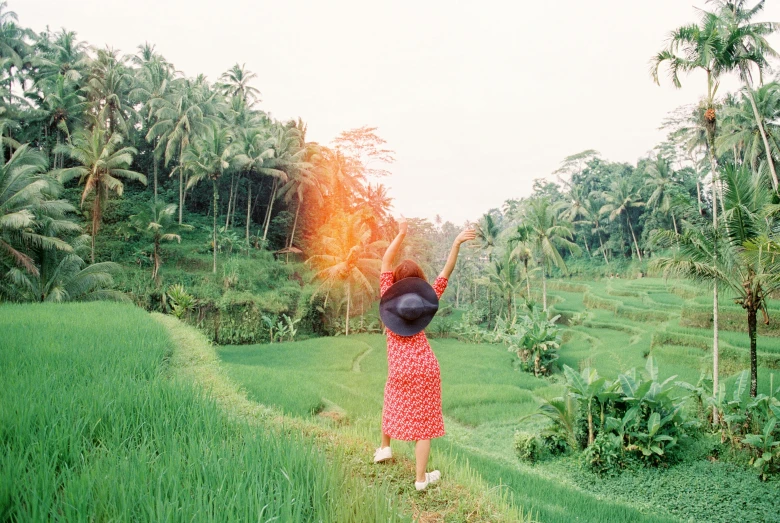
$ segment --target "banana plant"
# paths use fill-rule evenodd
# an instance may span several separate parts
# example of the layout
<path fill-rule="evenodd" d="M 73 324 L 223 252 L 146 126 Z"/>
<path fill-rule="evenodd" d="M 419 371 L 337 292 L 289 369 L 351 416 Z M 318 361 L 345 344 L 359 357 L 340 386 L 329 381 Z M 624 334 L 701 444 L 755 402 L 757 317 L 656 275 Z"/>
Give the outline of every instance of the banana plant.
<path fill-rule="evenodd" d="M 771 472 L 776 472 L 780 467 L 780 434 L 775 434 L 778 418 L 774 417 L 767 421 L 761 434 L 750 434 L 744 437 L 744 441 L 748 444 L 752 446 L 755 454 L 749 463 L 758 469 L 762 480 L 766 481 Z"/>
<path fill-rule="evenodd" d="M 595 438 L 595 430 L 593 418 L 594 402 L 600 413 L 600 429 L 603 430 L 605 422 L 606 406 L 620 396 L 617 382 L 613 383 L 608 382 L 605 377 L 599 377 L 595 369 L 586 368 L 579 374 L 570 367 L 565 365 L 564 372 L 567 379 L 567 387 L 570 394 L 578 400 L 587 414 L 588 430 L 588 446 L 592 444 Z"/>

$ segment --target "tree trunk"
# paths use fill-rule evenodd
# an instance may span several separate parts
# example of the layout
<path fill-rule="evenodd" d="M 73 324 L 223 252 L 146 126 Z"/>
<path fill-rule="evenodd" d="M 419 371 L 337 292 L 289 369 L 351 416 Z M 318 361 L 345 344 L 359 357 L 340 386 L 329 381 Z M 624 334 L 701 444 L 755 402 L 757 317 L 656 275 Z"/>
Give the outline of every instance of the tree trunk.
<path fill-rule="evenodd" d="M 297 206 L 296 211 L 294 222 L 291 234 L 289 240 L 288 244 L 288 248 L 291 248 L 293 244 L 296 230 L 299 213 L 301 206 L 302 206 L 303 196 L 301 196 L 301 200 L 299 201 Z"/>
<path fill-rule="evenodd" d="M 238 203 L 238 193 L 241 177 L 239 174 L 234 191 L 233 204 L 231 210 L 230 222 L 231 226 L 235 227 L 235 216 L 236 210 Z"/>
<path fill-rule="evenodd" d="M 231 208 L 233 204 L 233 190 L 235 179 L 235 174 L 232 174 L 231 177 L 231 187 L 230 185 L 228 204 L 226 213 L 225 230 L 227 230 L 230 224 Z"/>
<path fill-rule="evenodd" d="M 588 421 L 588 447 L 593 443 L 595 439 L 593 422 L 592 409 L 592 401 L 589 400 L 588 405 L 588 413 L 587 417 Z"/>
<path fill-rule="evenodd" d="M 252 204 L 251 197 L 251 179 L 248 188 L 247 204 L 246 225 L 246 239 L 247 245 L 249 245 L 250 237 L 250 222 L 251 202 Z"/>
<path fill-rule="evenodd" d="M 179 205 L 178 222 L 181 226 L 183 222 L 183 217 L 184 195 L 183 186 L 184 180 L 183 173 L 183 169 L 180 163 L 179 168 Z"/>
<path fill-rule="evenodd" d="M 350 284 L 347 280 L 346 290 L 347 288 L 347 304 L 345 322 L 345 335 L 349 336 L 349 323 L 350 309 L 351 301 L 350 288 Z"/>
<path fill-rule="evenodd" d="M 530 300 L 531 296 L 530 281 L 530 276 L 528 270 L 528 262 L 527 258 L 524 262 L 525 271 L 526 287 L 527 293 L 526 300 Z"/>
<path fill-rule="evenodd" d="M 99 227 L 101 199 L 100 199 L 101 187 L 99 183 L 95 188 L 95 198 L 93 203 L 92 222 L 91 254 L 91 263 L 95 264 L 95 241 L 97 232 Z"/>
<path fill-rule="evenodd" d="M 674 230 L 676 235 L 679 235 L 678 229 L 674 213 L 670 213 L 672 218 Z"/>
<path fill-rule="evenodd" d="M 264 245 L 267 238 L 267 235 L 271 219 L 271 215 L 274 202 L 275 201 L 278 184 L 278 179 L 274 180 L 273 188 L 270 200 L 266 214 L 264 229 L 263 239 Z"/>
<path fill-rule="evenodd" d="M 543 264 L 542 268 L 543 300 L 543 311 L 547 312 L 547 302 L 546 281 L 546 268 Z"/>
<path fill-rule="evenodd" d="M 768 163 L 772 177 L 773 187 L 777 192 L 778 186 L 778 180 L 772 155 L 764 126 L 753 96 L 752 88 L 746 84 L 746 89 L 754 114 L 764 145 Z"/>
<path fill-rule="evenodd" d="M 217 181 L 215 178 L 213 181 L 213 273 L 216 274 L 217 246 L 217 210 L 218 196 Z"/>
<path fill-rule="evenodd" d="M 598 235 L 603 257 L 604 255 L 605 262 L 608 268 L 609 268 L 609 262 L 607 257 L 605 248 L 603 244 L 603 241 L 600 234 Z"/>
<path fill-rule="evenodd" d="M 153 264 L 152 279 L 159 285 L 158 275 L 160 266 L 161 265 L 159 253 L 159 239 L 155 238 L 153 246 Z"/>
<path fill-rule="evenodd" d="M 629 217 L 628 212 L 626 212 L 626 217 L 629 227 L 634 243 L 637 255 L 640 262 L 642 262 L 642 259 L 637 240 Z"/>
<path fill-rule="evenodd" d="M 717 394 L 719 385 L 719 329 L 718 306 L 718 283 L 716 279 L 713 283 L 713 394 Z M 716 186 L 717 168 L 717 161 L 714 155 L 714 129 L 711 130 L 707 129 L 708 150 L 708 154 L 710 161 L 712 173 L 712 205 L 713 227 L 717 232 L 717 190 Z M 715 242 L 713 252 L 713 265 L 717 267 L 717 233 L 714 238 Z M 713 424 L 719 424 L 719 416 L 717 407 L 713 406 Z"/>
<path fill-rule="evenodd" d="M 154 201 L 156 205 L 158 198 L 158 167 L 156 158 L 154 158 L 154 153 L 153 156 L 153 165 L 154 187 Z"/>
<path fill-rule="evenodd" d="M 756 397 L 757 393 L 757 311 L 756 307 L 751 305 L 747 308 L 748 320 L 748 326 L 750 342 L 750 397 Z"/>

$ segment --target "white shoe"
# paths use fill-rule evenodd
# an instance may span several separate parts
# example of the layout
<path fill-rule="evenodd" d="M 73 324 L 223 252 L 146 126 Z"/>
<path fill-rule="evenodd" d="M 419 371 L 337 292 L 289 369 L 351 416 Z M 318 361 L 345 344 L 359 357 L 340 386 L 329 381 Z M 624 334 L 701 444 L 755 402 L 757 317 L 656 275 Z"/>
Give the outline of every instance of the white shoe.
<path fill-rule="evenodd" d="M 441 474 L 439 470 L 435 470 L 425 474 L 425 481 L 421 482 L 415 481 L 415 487 L 417 491 L 421 491 L 427 488 L 428 484 L 434 484 L 440 480 Z"/>
<path fill-rule="evenodd" d="M 391 447 L 380 447 L 376 449 L 374 456 L 374 463 L 378 463 L 383 462 L 392 458 L 392 452 Z"/>

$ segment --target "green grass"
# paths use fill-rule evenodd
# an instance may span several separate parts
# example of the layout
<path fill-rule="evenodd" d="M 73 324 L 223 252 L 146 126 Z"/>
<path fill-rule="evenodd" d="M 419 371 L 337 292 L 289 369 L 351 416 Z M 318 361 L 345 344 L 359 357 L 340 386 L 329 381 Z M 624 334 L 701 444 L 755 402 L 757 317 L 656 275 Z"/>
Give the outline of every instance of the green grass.
<path fill-rule="evenodd" d="M 512 441 L 515 430 L 537 430 L 541 421 L 534 419 L 518 422 L 542 401 L 562 394 L 560 379 L 544 380 L 513 370 L 514 355 L 501 346 L 469 344 L 449 339 L 432 339 L 431 343 L 442 370 L 443 407 L 448 435 L 434 443 L 433 463 L 449 473 L 466 468 L 504 494 L 507 500 L 542 521 L 752 521 L 780 510 L 776 497 L 750 506 L 740 486 L 744 479 L 764 494 L 774 486 L 758 485 L 751 470 L 737 467 L 732 475 L 725 472 L 729 467 L 706 462 L 703 457 L 662 470 L 637 471 L 625 476 L 628 487 L 592 476 L 570 458 L 529 466 L 516 461 Z M 677 375 L 679 379 L 695 383 L 702 369 L 712 368 L 710 356 L 711 331 L 680 326 L 680 311 L 708 291 L 692 285 L 649 278 L 638 280 L 607 280 L 595 282 L 550 282 L 550 300 L 556 313 L 585 313 L 585 322 L 568 330 L 559 361 L 578 369 L 589 364 L 610 379 L 631 368 L 643 368 L 649 352 L 658 360 L 662 377 Z M 291 414 L 307 417 L 320 409 L 341 411 L 349 421 L 339 431 L 378 442 L 384 381 L 387 373 L 384 337 L 377 335 L 362 335 L 281 344 L 218 348 L 229 376 L 240 382 L 254 400 L 279 407 Z M 737 373 L 747 366 L 740 351 L 746 351 L 747 336 L 740 332 L 722 331 L 724 382 L 730 391 Z M 693 493 L 678 497 L 687 474 L 715 474 L 724 480 L 712 485 L 704 479 L 692 482 Z M 759 337 L 759 349 L 774 354 L 776 340 Z M 398 442 L 393 445 L 406 457 L 413 456 L 412 444 Z M 768 387 L 770 369 L 762 367 L 759 375 L 761 391 Z M 667 473 L 674 488 L 662 488 Z M 735 500 L 712 506 L 709 499 Z M 659 492 L 645 493 L 645 482 Z M 675 496 L 672 502 L 664 503 L 664 497 Z"/>
<path fill-rule="evenodd" d="M 284 437 L 272 430 L 258 430 L 232 419 L 196 386 L 176 378 L 175 369 L 169 365 L 173 347 L 165 329 L 141 310 L 127 305 L 97 304 L 2 306 L 0 317 L 0 446 L 0 520 L 5 521 L 185 521 L 332 521 L 382 521 L 399 519 L 383 486 L 369 488 L 346 474 L 342 456 L 325 456 L 305 436 Z"/>

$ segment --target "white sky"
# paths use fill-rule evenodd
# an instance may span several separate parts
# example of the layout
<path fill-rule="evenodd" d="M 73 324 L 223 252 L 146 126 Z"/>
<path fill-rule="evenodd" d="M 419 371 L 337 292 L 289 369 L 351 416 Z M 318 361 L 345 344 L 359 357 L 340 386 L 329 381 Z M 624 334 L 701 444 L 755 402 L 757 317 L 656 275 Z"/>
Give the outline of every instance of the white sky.
<path fill-rule="evenodd" d="M 656 87 L 649 74 L 649 58 L 662 48 L 671 29 L 698 20 L 694 6 L 706 7 L 705 0 L 655 0 L 651 1 L 619 0 L 536 2 L 426 0 L 373 2 L 362 0 L 130 0 L 10 0 L 8 8 L 19 15 L 20 23 L 35 30 L 66 28 L 94 46 L 108 45 L 129 53 L 146 40 L 156 45 L 157 50 L 189 77 L 203 72 L 212 82 L 237 61 L 258 74 L 264 109 L 279 119 L 301 116 L 309 125 L 309 139 L 327 144 L 341 131 L 366 125 L 375 126 L 398 156 L 390 177 L 381 181 L 391 188 L 396 213 L 431 218 L 437 214 L 456 223 L 475 218 L 509 198 L 529 195 L 534 178 L 549 176 L 565 156 L 593 147 L 609 159 L 634 163 L 665 137 L 658 128 L 667 113 L 680 105 L 696 102 L 705 89 L 704 76 L 694 75 L 683 79 L 683 89 L 677 91 L 666 78 Z M 780 21 L 780 2 L 770 2 L 760 20 Z M 771 41 L 780 50 L 780 36 Z M 726 82 L 723 88 L 733 88 L 737 82 Z"/>

